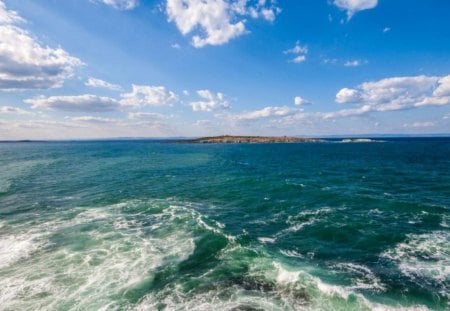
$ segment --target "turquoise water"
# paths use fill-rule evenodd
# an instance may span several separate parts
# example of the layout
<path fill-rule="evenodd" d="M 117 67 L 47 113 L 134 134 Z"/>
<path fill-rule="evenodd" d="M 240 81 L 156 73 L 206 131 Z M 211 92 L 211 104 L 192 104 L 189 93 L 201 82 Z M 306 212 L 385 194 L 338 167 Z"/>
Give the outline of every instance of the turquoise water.
<path fill-rule="evenodd" d="M 345 143 L 218 145 L 194 145 L 147 141 L 0 143 L 0 310 L 363 310 L 450 310 L 450 139 L 408 139 L 367 143 Z"/>

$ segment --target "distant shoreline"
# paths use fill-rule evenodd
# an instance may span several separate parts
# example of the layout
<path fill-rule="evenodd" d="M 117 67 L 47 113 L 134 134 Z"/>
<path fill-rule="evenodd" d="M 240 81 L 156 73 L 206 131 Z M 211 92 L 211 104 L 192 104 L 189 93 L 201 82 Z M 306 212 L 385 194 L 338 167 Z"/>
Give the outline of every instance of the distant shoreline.
<path fill-rule="evenodd" d="M 202 137 L 202 138 L 179 140 L 174 142 L 180 143 L 184 143 L 215 144 L 220 144 L 233 143 L 237 144 L 242 143 L 295 143 L 322 142 L 326 141 L 322 139 L 306 138 L 294 137 L 282 136 L 278 137 L 266 136 L 241 136 L 221 135 L 223 136 Z"/>

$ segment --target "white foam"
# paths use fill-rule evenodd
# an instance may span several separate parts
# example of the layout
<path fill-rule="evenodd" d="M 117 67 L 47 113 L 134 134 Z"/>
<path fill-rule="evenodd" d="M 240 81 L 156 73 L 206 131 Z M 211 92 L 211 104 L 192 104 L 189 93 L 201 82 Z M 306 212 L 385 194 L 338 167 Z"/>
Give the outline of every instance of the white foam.
<path fill-rule="evenodd" d="M 259 242 L 264 244 L 268 243 L 272 244 L 276 242 L 276 239 L 275 238 L 265 237 L 259 237 L 257 238 Z"/>
<path fill-rule="evenodd" d="M 39 239 L 39 235 L 33 235 L 23 234 L 21 235 L 4 235 L 0 236 L 0 269 L 5 268 L 19 261 L 29 257 L 32 253 L 45 246 L 48 243 Z"/>
<path fill-rule="evenodd" d="M 289 257 L 296 258 L 304 259 L 305 257 L 305 256 L 298 252 L 294 250 L 280 250 L 280 253 L 284 255 L 285 256 Z"/>
<path fill-rule="evenodd" d="M 371 269 L 363 265 L 351 263 L 340 263 L 333 266 L 333 268 L 338 270 L 342 269 L 348 273 L 349 272 L 357 276 L 352 278 L 352 284 L 350 288 L 355 290 L 364 289 L 379 291 L 383 291 L 386 289 L 385 286 L 377 276 L 373 272 Z"/>
<path fill-rule="evenodd" d="M 425 282 L 430 282 L 440 287 L 440 294 L 450 299 L 450 233 L 447 231 L 436 231 L 431 233 L 419 234 L 409 234 L 404 242 L 397 244 L 394 249 L 389 249 L 380 255 L 397 263 L 400 271 L 405 275 L 420 285 Z"/>
<path fill-rule="evenodd" d="M 74 218 L 66 217 L 51 219 L 41 224 L 31 223 L 18 225 L 13 229 L 23 232 L 19 235 L 2 236 L 0 240 L 0 270 L 2 274 L 0 281 L 0 308 L 19 310 L 24 309 L 33 309 L 50 310 L 74 307 L 78 310 L 109 308 L 105 309 L 127 309 L 129 302 L 120 298 L 120 294 L 152 278 L 153 273 L 162 265 L 171 265 L 187 259 L 196 247 L 191 233 L 190 222 L 192 218 L 190 213 L 179 213 L 175 216 L 185 220 L 176 229 L 156 229 L 155 236 L 145 234 L 141 223 L 129 215 L 125 218 L 119 211 L 123 206 L 116 205 L 107 207 L 81 210 Z M 37 253 L 53 234 L 63 236 L 69 234 L 66 238 L 68 242 L 68 246 L 54 246 L 51 251 Z M 162 223 L 163 228 L 174 224 L 170 219 L 175 212 L 169 208 L 159 213 L 148 217 L 166 217 L 168 221 Z M 91 223 L 97 221 L 99 226 L 88 229 L 78 226 Z M 28 259 L 27 264 L 19 263 L 24 257 Z M 80 239 L 85 240 L 88 244 L 77 244 Z M 112 295 L 119 298 L 111 300 Z M 75 237 L 70 241 L 71 233 Z"/>

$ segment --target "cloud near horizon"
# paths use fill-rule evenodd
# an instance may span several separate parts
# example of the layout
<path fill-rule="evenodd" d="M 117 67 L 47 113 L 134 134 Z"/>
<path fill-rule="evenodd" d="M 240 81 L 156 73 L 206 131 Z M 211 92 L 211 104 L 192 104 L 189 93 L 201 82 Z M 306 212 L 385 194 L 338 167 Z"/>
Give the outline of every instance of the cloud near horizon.
<path fill-rule="evenodd" d="M 56 110 L 74 112 L 106 112 L 118 110 L 121 104 L 116 99 L 108 97 L 104 97 L 90 94 L 82 94 L 84 95 L 68 96 L 53 96 L 47 97 L 41 96 L 24 100 L 24 103 L 31 105 L 33 109 L 37 109 Z"/>
<path fill-rule="evenodd" d="M 208 112 L 227 109 L 231 108 L 224 94 L 219 92 L 215 94 L 209 90 L 198 90 L 197 95 L 203 100 L 195 101 L 190 103 L 193 111 L 203 111 Z"/>

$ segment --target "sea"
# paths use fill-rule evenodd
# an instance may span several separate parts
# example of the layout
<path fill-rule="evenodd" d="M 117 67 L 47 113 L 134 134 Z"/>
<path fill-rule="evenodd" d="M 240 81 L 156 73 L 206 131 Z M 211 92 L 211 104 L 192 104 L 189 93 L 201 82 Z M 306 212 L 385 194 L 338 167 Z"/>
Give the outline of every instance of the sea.
<path fill-rule="evenodd" d="M 0 310 L 192 310 L 235 311 L 310 310 L 450 310 L 450 138 L 384 138 L 368 140 L 335 140 L 315 143 L 269 144 L 188 144 L 154 140 L 15 142 L 0 142 Z"/>

